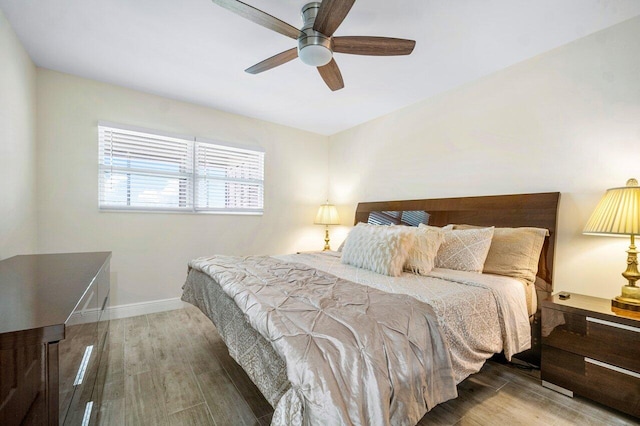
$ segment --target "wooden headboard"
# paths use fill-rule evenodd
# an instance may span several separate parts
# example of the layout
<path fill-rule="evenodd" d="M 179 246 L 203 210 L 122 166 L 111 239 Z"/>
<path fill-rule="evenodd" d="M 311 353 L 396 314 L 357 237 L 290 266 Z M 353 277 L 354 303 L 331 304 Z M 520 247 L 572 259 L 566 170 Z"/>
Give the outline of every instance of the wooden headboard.
<path fill-rule="evenodd" d="M 556 237 L 557 215 L 560 192 L 544 193 L 488 196 L 432 199 L 359 203 L 356 210 L 355 223 L 361 222 L 368 223 L 371 212 L 375 215 L 374 219 L 396 224 L 415 225 L 420 213 L 425 212 L 424 219 L 429 225 L 442 226 L 449 224 L 465 224 L 483 226 L 510 227 L 519 227 L 528 226 L 548 229 L 550 234 L 547 238 L 542 251 L 537 275 L 544 283 L 538 280 L 537 287 L 550 293 L 553 289 L 552 280 L 554 250 Z M 407 212 L 406 219 L 403 219 L 402 212 Z"/>

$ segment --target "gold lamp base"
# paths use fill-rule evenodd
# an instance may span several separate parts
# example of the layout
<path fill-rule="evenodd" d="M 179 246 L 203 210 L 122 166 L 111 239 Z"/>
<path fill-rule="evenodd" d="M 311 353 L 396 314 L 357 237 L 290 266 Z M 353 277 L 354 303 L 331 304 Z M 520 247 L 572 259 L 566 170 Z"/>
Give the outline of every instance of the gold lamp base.
<path fill-rule="evenodd" d="M 620 309 L 637 312 L 640 314 L 640 304 L 637 302 L 631 301 L 628 299 L 624 299 L 618 296 L 613 299 L 611 303 L 613 307 Z"/>
<path fill-rule="evenodd" d="M 323 251 L 327 251 L 331 250 L 330 246 L 330 242 L 328 225 L 326 225 L 325 232 L 325 245 Z"/>
<path fill-rule="evenodd" d="M 622 287 L 621 295 L 616 297 L 612 301 L 612 307 L 629 311 L 640 312 L 640 287 L 636 286 L 636 281 L 640 280 L 640 273 L 638 270 L 638 252 L 635 243 L 635 237 L 632 233 L 630 247 L 627 251 L 628 255 L 627 262 L 627 268 L 622 274 L 624 278 L 628 280 L 628 284 Z"/>
<path fill-rule="evenodd" d="M 621 316 L 633 318 L 640 319 L 640 306 L 635 304 L 630 304 L 622 301 L 616 300 L 619 298 L 614 298 L 611 303 L 612 306 L 611 310 L 616 314 Z"/>
<path fill-rule="evenodd" d="M 612 307 L 617 307 L 615 308 L 638 312 L 640 313 L 640 287 L 630 285 L 622 286 L 622 292 L 621 296 L 615 297 L 612 301 Z"/>

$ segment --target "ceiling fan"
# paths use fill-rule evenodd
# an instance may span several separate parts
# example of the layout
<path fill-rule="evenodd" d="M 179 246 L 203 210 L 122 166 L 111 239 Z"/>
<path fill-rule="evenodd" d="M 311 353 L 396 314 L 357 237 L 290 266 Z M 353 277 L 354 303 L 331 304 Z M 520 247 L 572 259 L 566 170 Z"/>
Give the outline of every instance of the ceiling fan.
<path fill-rule="evenodd" d="M 309 3 L 302 7 L 303 26 L 300 30 L 258 9 L 237 0 L 211 0 L 215 3 L 253 22 L 298 41 L 298 46 L 280 53 L 252 66 L 244 71 L 253 74 L 258 74 L 288 62 L 298 57 L 307 65 L 315 66 L 328 87 L 333 91 L 342 89 L 344 85 L 341 73 L 333 57 L 333 53 L 380 56 L 409 55 L 414 49 L 415 41 L 395 38 L 363 36 L 351 36 L 333 37 L 334 33 L 346 16 L 356 0 L 327 0 Z"/>

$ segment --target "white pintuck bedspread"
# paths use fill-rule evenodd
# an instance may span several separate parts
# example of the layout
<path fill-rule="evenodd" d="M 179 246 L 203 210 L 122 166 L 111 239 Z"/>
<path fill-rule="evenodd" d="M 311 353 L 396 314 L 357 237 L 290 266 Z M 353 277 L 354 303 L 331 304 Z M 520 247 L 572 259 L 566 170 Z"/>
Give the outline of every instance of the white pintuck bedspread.
<path fill-rule="evenodd" d="M 389 277 L 341 263 L 340 253 L 330 252 L 317 252 L 291 255 L 273 256 L 281 260 L 301 263 L 356 283 L 370 286 L 387 292 L 405 294 L 431 305 L 450 351 L 451 362 L 456 383 L 460 382 L 470 375 L 479 371 L 485 361 L 494 354 L 504 351 L 507 358 L 531 347 L 531 334 L 524 286 L 518 280 L 501 276 L 442 269 L 434 269 L 428 277 L 405 273 L 399 277 Z M 272 425 L 301 425 L 302 402 L 296 392 L 290 387 L 276 404 Z M 201 301 L 190 292 L 185 292 L 183 299 L 197 304 L 206 313 L 209 302 Z M 190 263 L 206 260 L 202 258 Z"/>
<path fill-rule="evenodd" d="M 342 278 L 389 292 L 407 294 L 431 305 L 436 313 L 440 327 L 449 346 L 456 382 L 460 382 L 471 374 L 478 372 L 486 360 L 496 353 L 503 351 L 508 360 L 511 356 L 531 347 L 531 333 L 524 287 L 519 280 L 502 276 L 436 268 L 427 277 L 404 272 L 401 277 L 391 277 L 341 263 L 340 253 L 332 252 L 313 252 L 297 254 L 273 256 L 281 260 L 303 263 Z"/>

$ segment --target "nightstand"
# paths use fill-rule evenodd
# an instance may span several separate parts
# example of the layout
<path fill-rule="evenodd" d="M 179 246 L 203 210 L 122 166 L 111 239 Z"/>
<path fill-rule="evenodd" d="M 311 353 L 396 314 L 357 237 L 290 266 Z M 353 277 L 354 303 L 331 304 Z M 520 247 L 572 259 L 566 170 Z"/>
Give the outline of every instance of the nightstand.
<path fill-rule="evenodd" d="M 542 352 L 541 373 L 542 385 L 569 396 L 580 395 L 632 415 L 640 417 L 640 317 L 612 311 L 610 300 L 576 294 L 572 293 L 570 299 L 562 300 L 556 294 L 542 302 Z"/>

